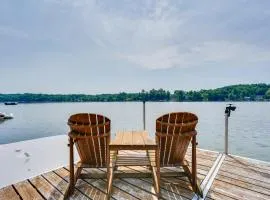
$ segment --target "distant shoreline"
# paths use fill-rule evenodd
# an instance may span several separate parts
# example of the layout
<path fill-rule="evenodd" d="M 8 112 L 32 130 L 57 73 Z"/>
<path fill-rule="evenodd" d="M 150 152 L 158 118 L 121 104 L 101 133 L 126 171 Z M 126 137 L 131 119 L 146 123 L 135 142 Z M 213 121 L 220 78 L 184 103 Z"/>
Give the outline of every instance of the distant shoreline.
<path fill-rule="evenodd" d="M 167 91 L 163 89 L 153 89 L 149 91 L 142 90 L 141 92 L 135 93 L 130 93 L 122 92 L 114 94 L 98 94 L 94 95 L 86 94 L 39 94 L 34 93 L 12 94 L 0 94 L 0 102 L 8 102 L 31 103 L 42 103 L 65 102 L 140 102 L 144 101 L 149 102 L 243 102 L 251 102 L 255 101 L 257 102 L 270 101 L 270 84 L 261 83 L 259 84 L 244 84 L 228 86 L 220 88 L 214 89 L 194 91 L 190 91 L 176 90 L 173 92 Z"/>
<path fill-rule="evenodd" d="M 55 103 L 142 103 L 143 101 L 45 101 L 47 102 L 41 101 L 35 101 L 31 102 L 18 102 L 18 104 L 38 104 Z M 251 102 L 249 103 L 262 102 L 260 103 L 267 102 L 265 103 L 270 102 L 270 100 L 265 100 L 259 101 L 253 100 L 255 101 L 233 101 L 227 100 L 229 101 L 145 101 L 147 103 L 223 103 L 221 102 L 227 103 L 231 103 L 231 102 L 235 103 L 237 102 L 242 103 L 246 103 Z M 3 104 L 3 106 L 5 102 L 0 102 L 0 104 Z"/>

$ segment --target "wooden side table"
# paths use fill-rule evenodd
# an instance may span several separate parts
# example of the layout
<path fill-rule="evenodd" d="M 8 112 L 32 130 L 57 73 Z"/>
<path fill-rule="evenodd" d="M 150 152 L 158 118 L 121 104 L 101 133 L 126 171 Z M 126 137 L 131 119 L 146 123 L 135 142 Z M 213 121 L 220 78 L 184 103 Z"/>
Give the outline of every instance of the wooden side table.
<path fill-rule="evenodd" d="M 110 151 L 115 151 L 117 152 L 121 150 L 127 150 L 134 151 L 139 150 L 143 150 L 147 153 L 145 155 L 139 154 L 133 155 L 135 154 L 130 154 L 122 155 L 117 153 L 116 157 L 115 166 L 113 167 L 124 166 L 147 166 L 151 168 L 152 174 L 155 189 L 158 196 L 160 192 L 160 162 L 158 150 L 158 146 L 154 140 L 149 137 L 147 131 L 124 131 L 122 132 L 117 132 L 115 139 L 110 142 L 109 147 Z"/>

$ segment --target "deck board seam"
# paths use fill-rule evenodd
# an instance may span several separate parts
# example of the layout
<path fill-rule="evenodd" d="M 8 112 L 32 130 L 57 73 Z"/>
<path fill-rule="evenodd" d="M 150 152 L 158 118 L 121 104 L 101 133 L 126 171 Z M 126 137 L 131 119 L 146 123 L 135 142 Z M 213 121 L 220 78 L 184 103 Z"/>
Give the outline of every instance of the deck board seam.
<path fill-rule="evenodd" d="M 198 174 L 205 176 L 207 176 L 205 174 L 198 172 Z M 168 168 L 166 169 L 174 172 L 176 172 L 176 171 L 172 169 L 168 169 Z M 205 171 L 207 170 L 197 168 L 200 170 Z M 211 168 L 212 167 L 209 167 L 209 171 Z M 201 164 L 201 166 L 202 166 L 202 165 Z"/>
<path fill-rule="evenodd" d="M 88 199 L 94 200 L 93 199 L 89 197 L 89 196 L 85 194 L 79 189 L 75 186 L 75 190 L 76 190 L 82 194 L 82 195 Z M 58 172 L 52 171 L 54 173 L 62 179 L 67 183 L 69 183 L 69 182 L 57 173 Z"/>
<path fill-rule="evenodd" d="M 240 199 L 235 197 L 229 196 L 225 193 L 225 194 L 218 191 L 210 191 L 216 193 L 217 193 L 223 196 L 225 196 L 232 199 L 238 200 Z M 209 196 L 209 192 L 206 196 L 208 198 L 210 198 L 216 200 L 217 198 L 213 198 Z M 220 199 L 218 199 L 218 200 L 219 200 Z"/>
<path fill-rule="evenodd" d="M 122 192 L 128 194 L 126 195 L 132 196 L 132 197 L 137 199 L 140 200 L 140 199 L 132 194 L 131 194 L 124 190 L 114 184 L 113 183 L 113 187 L 118 189 Z M 117 198 L 113 197 L 113 192 L 111 198 L 117 200 Z M 106 182 L 105 179 L 100 179 L 101 181 Z M 89 183 L 90 184 L 92 184 L 88 182 L 86 178 L 85 181 Z"/>
<path fill-rule="evenodd" d="M 186 179 L 183 178 L 186 177 L 187 179 L 187 176 L 175 176 L 172 178 L 175 178 L 184 182 L 190 183 L 190 181 Z M 166 169 L 172 171 L 173 172 L 177 172 L 177 171 L 169 169 Z M 143 166 L 143 167 L 147 169 L 147 168 Z M 136 169 L 136 171 L 137 171 L 137 170 Z M 164 177 L 164 176 L 163 175 L 163 177 Z M 165 176 L 165 178 L 166 178 L 166 177 Z"/>
<path fill-rule="evenodd" d="M 42 177 L 53 187 L 59 192 L 63 195 L 65 194 L 59 190 L 55 185 L 50 182 L 52 181 L 49 181 L 42 173 L 41 177 Z"/>
<path fill-rule="evenodd" d="M 98 191 L 106 195 L 107 195 L 107 193 L 103 191 L 99 188 L 95 186 L 91 183 L 90 183 L 84 179 L 79 179 L 81 180 L 87 184 L 88 185 L 89 185 L 94 188 Z M 69 172 L 69 170 L 65 167 L 62 168 Z M 101 180 L 104 181 L 102 179 L 98 178 L 95 180 Z M 111 197 L 112 199 L 116 200 L 118 200 L 113 197 Z M 88 196 L 91 200 L 92 198 L 87 195 L 87 198 Z"/>
<path fill-rule="evenodd" d="M 240 174 L 239 174 L 229 171 L 222 169 L 220 169 L 220 171 L 233 174 L 233 175 L 237 175 L 245 178 L 252 179 L 253 180 L 262 182 L 266 184 L 270 184 L 269 182 L 266 182 L 260 179 L 258 179 L 251 177 L 244 176 Z"/>
<path fill-rule="evenodd" d="M 162 187 L 163 189 L 164 190 L 171 193 L 181 196 L 182 195 L 182 197 L 187 198 L 185 199 L 190 199 L 190 197 L 186 196 L 186 195 L 176 193 L 176 192 L 169 190 L 164 187 Z M 139 178 L 140 180 L 146 182 L 150 184 L 151 182 L 152 181 L 147 181 L 149 180 Z M 189 181 L 182 179 L 179 177 L 174 177 L 177 179 L 185 182 L 189 182 Z M 128 168 L 138 172 L 142 172 L 140 170 L 132 169 L 134 168 L 126 167 Z M 189 190 L 188 189 L 188 188 L 180 186 L 178 186 L 187 191 L 191 191 Z M 175 172 L 175 170 L 169 169 L 168 170 Z M 142 166 L 141 167 L 145 168 L 147 167 Z M 200 174 L 204 176 L 206 175 L 202 174 Z M 209 168 L 211 168 L 210 166 Z M 121 171 L 120 169 L 119 171 Z"/>
<path fill-rule="evenodd" d="M 252 191 L 256 193 L 259 193 L 263 195 L 269 196 L 270 195 L 256 190 L 241 186 L 242 185 L 237 185 L 233 183 L 227 181 L 217 178 L 215 179 L 221 182 L 227 183 L 228 184 L 233 185 L 240 188 L 244 188 L 243 189 Z M 267 189 L 270 193 L 270 190 L 267 188 L 262 187 L 260 188 Z M 260 186 L 252 184 L 253 185 L 259 187 L 260 187 Z M 248 184 L 250 184 L 249 182 Z"/>
<path fill-rule="evenodd" d="M 168 193 L 172 193 L 175 197 L 175 195 L 180 196 L 183 198 L 187 199 L 191 198 L 187 196 L 186 195 L 175 192 L 166 188 L 162 186 L 160 186 L 161 188 L 162 189 L 168 192 Z M 154 184 L 152 182 L 145 179 L 144 181 L 142 178 L 138 178 L 141 180 L 149 184 Z M 191 191 L 186 188 L 179 185 L 179 187 L 180 187 L 184 190 L 189 191 Z"/>
<path fill-rule="evenodd" d="M 242 169 L 251 170 L 256 171 L 254 170 L 258 169 L 256 170 L 262 170 L 257 172 L 262 173 L 264 173 L 268 175 L 270 175 L 270 170 L 259 168 L 255 167 L 254 168 L 257 168 L 255 169 L 253 169 L 253 167 L 253 166 L 248 167 L 244 166 L 234 165 L 227 162 L 229 161 L 224 161 L 224 164 L 229 165 L 233 167 L 241 168 Z M 267 172 L 262 172 L 265 171 Z"/>
<path fill-rule="evenodd" d="M 216 153 L 218 156 L 218 152 L 216 151 L 204 149 L 198 148 L 199 151 L 205 152 Z M 191 147 L 188 148 L 191 149 Z"/>
<path fill-rule="evenodd" d="M 205 174 L 198 172 L 196 173 L 202 176 L 207 176 Z M 169 170 L 173 172 L 178 172 L 172 169 L 168 169 L 167 167 L 167 170 Z M 205 171 L 204 169 L 203 171 Z M 210 169 L 211 169 L 211 168 L 210 167 Z M 180 179 L 180 176 L 179 177 Z"/>
<path fill-rule="evenodd" d="M 270 190 L 269 186 L 268 188 L 260 185 L 257 185 L 253 183 L 241 180 L 231 177 L 219 174 L 217 175 L 220 176 L 221 176 L 236 180 L 237 181 L 241 181 L 241 182 L 249 184 L 255 186 L 265 189 L 266 189 L 270 191 Z M 216 179 L 220 181 L 222 181 L 228 183 L 230 182 L 226 181 L 225 181 L 220 178 L 217 177 Z"/>
<path fill-rule="evenodd" d="M 134 184 L 129 182 L 124 179 L 126 178 L 119 178 L 120 180 L 130 185 L 135 186 L 135 187 L 148 193 L 148 194 L 155 195 L 157 195 L 152 192 L 146 190 L 142 188 L 137 186 L 138 185 L 134 185 Z M 147 183 L 149 183 L 147 181 L 143 180 L 140 178 L 138 178 L 138 179 Z M 121 170 L 117 170 L 124 173 L 125 173 L 125 172 Z M 101 169 L 99 169 L 99 170 L 105 172 Z M 127 193 L 126 190 L 125 192 Z M 129 192 L 128 194 L 130 194 Z M 136 198 L 138 198 L 137 196 Z"/>
<path fill-rule="evenodd" d="M 213 165 L 209 166 L 203 163 L 197 163 L 198 166 L 204 166 L 209 168 L 213 167 L 211 166 Z M 213 164 L 216 160 L 217 159 L 213 160 L 208 160 L 206 161 L 213 162 Z M 191 163 L 191 160 L 187 160 L 187 162 Z M 204 160 L 206 160 L 205 158 Z"/>
<path fill-rule="evenodd" d="M 189 180 L 181 179 L 180 176 L 176 177 L 178 176 L 174 177 L 175 178 L 182 181 L 187 182 L 189 183 L 190 181 Z M 138 172 L 142 172 L 141 171 L 128 167 L 126 168 L 128 168 Z M 140 166 L 142 167 L 146 169 L 148 169 L 144 166 Z M 188 188 L 182 187 L 183 188 L 187 189 Z M 174 171 L 174 172 L 176 171 L 172 170 L 170 171 Z M 145 181 L 148 182 L 149 184 L 149 181 Z M 187 176 L 182 176 L 185 177 Z M 119 171 L 120 171 L 120 170 L 119 169 Z M 140 177 L 140 179 L 141 179 L 141 178 Z M 162 178 L 161 177 L 161 179 L 162 179 Z"/>
<path fill-rule="evenodd" d="M 228 154 L 228 157 L 233 157 L 242 159 L 246 161 L 252 162 L 258 164 L 262 164 L 267 166 L 270 167 L 269 162 L 269 161 L 258 160 L 256 159 L 245 157 L 237 155 Z"/>
<path fill-rule="evenodd" d="M 228 159 L 223 162 L 228 162 L 226 163 L 232 166 L 240 167 L 242 167 L 236 164 L 240 162 L 229 160 Z M 270 171 L 270 167 L 270 166 L 265 168 L 253 165 L 249 165 L 252 167 L 257 169 L 262 170 Z M 246 165 L 248 163 L 239 163 L 242 164 Z M 269 169 L 267 169 L 268 167 Z"/>
<path fill-rule="evenodd" d="M 203 159 L 204 161 L 206 159 L 211 161 L 215 161 L 217 156 L 215 157 L 211 157 L 203 155 Z M 190 160 L 191 159 L 191 155 L 187 154 L 186 153 L 186 158 L 187 156 Z M 202 159 L 202 158 L 199 157 L 198 160 Z M 197 156 L 199 156 L 198 154 Z"/>
<path fill-rule="evenodd" d="M 138 188 L 138 189 L 143 191 L 151 195 L 155 195 L 156 197 L 156 194 L 152 192 L 150 192 L 150 191 L 140 187 L 139 186 L 134 184 L 127 181 L 122 178 L 120 178 L 120 180 L 134 187 Z M 161 198 L 165 200 L 167 200 L 162 197 Z M 147 183 L 149 182 L 143 181 Z M 141 180 L 140 177 L 139 180 Z"/>
<path fill-rule="evenodd" d="M 14 185 L 13 184 L 11 185 L 15 192 L 19 197 L 21 200 L 23 200 L 23 199 Z"/>
<path fill-rule="evenodd" d="M 29 183 L 38 193 L 44 200 L 48 200 L 46 198 L 38 189 L 28 178 L 27 180 Z"/>
<path fill-rule="evenodd" d="M 148 193 L 149 194 L 157 196 L 156 195 L 156 194 L 145 189 L 138 186 L 134 184 L 129 182 L 122 178 L 119 178 L 120 180 L 124 182 L 137 188 L 143 191 Z M 142 178 L 137 178 L 140 180 L 149 184 L 150 183 L 146 181 L 141 179 Z M 121 170 L 117 170 L 124 173 L 125 173 L 125 172 Z M 100 170 L 104 172 L 102 169 L 98 169 Z M 167 200 L 162 197 L 161 198 L 165 200 Z"/>
<path fill-rule="evenodd" d="M 87 183 L 87 184 L 91 186 L 102 193 L 106 195 L 108 194 L 102 190 L 91 183 L 86 180 L 88 179 L 80 179 L 82 180 Z M 104 182 L 106 182 L 104 179 L 100 178 L 96 178 L 96 180 L 100 180 Z M 116 198 L 112 197 L 110 198 L 117 200 Z M 65 170 L 70 171 L 65 167 L 62 168 L 67 169 Z M 86 171 L 87 172 L 84 168 L 83 171 Z"/>
<path fill-rule="evenodd" d="M 91 183 L 86 180 L 88 179 L 80 179 L 85 182 L 92 187 L 106 195 L 108 194 L 102 190 Z M 100 180 L 106 182 L 104 179 L 100 178 L 96 178 L 96 180 Z M 64 167 L 63 168 L 69 172 L 68 168 Z M 112 199 L 117 200 L 116 198 L 112 197 L 111 196 Z M 87 172 L 84 168 L 83 171 L 86 171 Z"/>
<path fill-rule="evenodd" d="M 200 172 L 198 172 L 199 177 L 203 180 L 200 184 L 202 186 L 203 182 L 209 174 L 211 169 L 215 166 L 208 178 L 209 180 L 204 182 L 205 186 L 204 188 L 202 188 L 205 194 L 203 199 L 213 200 L 227 198 L 238 199 L 242 196 L 231 196 L 232 193 L 225 193 L 234 191 L 235 188 L 243 193 L 245 192 L 252 195 L 252 197 L 258 195 L 269 197 L 270 195 L 265 193 L 270 192 L 268 177 L 270 170 L 247 163 L 242 163 L 232 160 L 227 160 L 231 158 L 225 154 L 219 153 L 212 162 L 213 156 L 201 155 L 202 164 L 198 164 Z M 119 178 L 120 182 L 114 184 L 113 187 L 117 189 L 115 194 L 111 198 L 115 200 L 119 200 L 123 197 L 126 198 L 143 199 L 142 196 L 155 197 L 156 193 L 151 189 L 152 181 L 150 176 L 145 178 L 139 177 L 130 179 L 126 178 Z M 65 190 L 65 186 L 68 182 L 69 170 L 66 166 L 61 168 L 49 171 L 61 178 L 56 180 L 58 181 L 63 180 L 61 188 L 44 173 L 24 180 L 27 182 L 30 190 L 44 200 L 50 198 L 44 191 L 43 185 L 36 184 L 35 180 L 31 179 L 38 177 L 42 178 L 50 187 L 50 192 L 54 189 L 62 195 Z M 103 194 L 106 194 L 106 178 L 92 177 L 83 179 L 75 188 L 76 192 L 75 199 L 80 198 L 78 197 L 97 200 L 95 199 L 103 199 Z M 168 185 L 161 186 L 162 192 L 163 194 L 162 199 L 186 199 L 192 199 L 194 193 L 188 193 L 189 189 L 185 184 L 189 181 L 182 176 L 171 176 L 171 180 L 168 175 Z M 135 172 L 144 173 L 148 168 L 144 166 L 138 168 L 126 166 L 125 168 L 118 170 L 122 173 L 130 173 L 124 169 L 131 169 Z M 10 186 L 13 191 L 13 195 L 18 197 L 18 199 L 24 200 L 20 194 L 16 187 L 16 184 L 11 184 Z M 215 184 L 226 185 L 227 190 L 219 190 Z M 172 168 L 166 168 L 165 172 L 180 172 L 182 171 Z M 176 180 L 181 180 L 181 184 L 174 186 L 173 183 L 178 181 Z M 259 178 L 265 174 L 267 176 L 263 181 Z M 101 175 L 98 171 L 94 171 L 94 175 Z M 106 169 L 97 168 L 102 172 L 106 172 Z M 142 153 L 140 150 L 133 153 Z M 244 159 L 245 162 L 251 161 L 248 159 Z M 205 193 L 206 187 L 210 187 Z M 218 170 L 216 166 L 220 163 Z M 215 177 L 212 173 L 216 171 Z M 208 164 L 212 163 L 210 168 Z M 229 185 L 232 190 L 228 189 Z M 143 192 L 143 195 L 138 194 Z M 125 184 L 127 186 L 122 188 Z M 252 174 L 255 176 L 250 177 Z M 215 164 L 216 160 L 218 164 Z M 231 172 L 230 169 L 234 169 Z M 212 183 L 210 183 L 212 178 Z"/>
<path fill-rule="evenodd" d="M 190 183 L 190 181 L 185 179 L 181 179 L 183 178 L 179 176 L 174 176 L 176 177 L 172 177 L 174 178 L 182 181 L 188 183 Z M 184 187 L 180 185 L 178 186 L 188 191 L 190 191 L 190 189 L 186 187 Z M 150 183 L 152 182 L 148 181 L 141 179 L 146 182 Z M 137 170 L 130 168 L 131 169 L 139 172 L 141 171 Z M 147 167 L 142 166 L 145 168 Z M 170 170 L 173 171 L 175 170 Z M 187 176 L 182 176 L 185 177 Z M 187 198 L 189 197 L 184 197 Z"/>
<path fill-rule="evenodd" d="M 190 198 L 186 196 L 182 196 L 182 194 L 179 194 L 165 188 L 166 187 L 161 186 L 163 190 L 164 190 L 171 193 L 175 194 L 179 196 L 181 196 L 187 199 L 188 199 Z M 149 184 L 152 184 L 152 182 L 147 180 L 147 178 L 142 179 L 144 178 L 137 178 L 140 180 Z M 126 167 L 131 169 L 132 169 L 132 170 L 140 172 L 139 170 L 136 170 L 129 167 Z M 182 188 L 188 191 L 189 191 L 187 188 L 180 186 Z M 133 184 L 127 181 L 123 180 L 124 181 L 132 185 L 133 185 Z M 124 173 L 125 173 L 124 171 L 120 170 L 118 171 L 120 171 Z M 152 192 L 146 191 L 149 193 L 153 194 Z M 156 195 L 155 193 L 154 195 Z"/>
<path fill-rule="evenodd" d="M 175 197 L 175 195 L 183 197 L 186 199 L 187 199 L 191 198 L 183 194 L 178 193 L 168 189 L 163 186 L 159 186 L 162 187 L 160 188 L 169 193 L 172 193 Z M 152 182 L 147 180 L 147 178 L 145 179 L 139 178 L 140 180 L 145 182 L 149 184 L 154 184 Z M 189 191 L 191 190 L 188 190 L 188 188 L 183 187 L 179 185 L 178 186 L 184 190 Z"/>

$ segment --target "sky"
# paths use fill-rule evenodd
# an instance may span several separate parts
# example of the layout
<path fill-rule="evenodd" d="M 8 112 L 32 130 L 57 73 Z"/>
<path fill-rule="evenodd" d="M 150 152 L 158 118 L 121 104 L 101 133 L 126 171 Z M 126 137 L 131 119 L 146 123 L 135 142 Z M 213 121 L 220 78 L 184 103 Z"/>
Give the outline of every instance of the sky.
<path fill-rule="evenodd" d="M 119 0 L 115 1 L 71 0 L 0 0 L 0 93 L 78 93 L 93 94 L 127 92 L 138 92 L 143 89 L 162 88 L 168 90 L 194 90 L 216 88 L 234 84 L 259 83 L 270 83 L 270 0 L 196 0 L 176 1 L 166 0 L 157 1 L 147 0 Z"/>

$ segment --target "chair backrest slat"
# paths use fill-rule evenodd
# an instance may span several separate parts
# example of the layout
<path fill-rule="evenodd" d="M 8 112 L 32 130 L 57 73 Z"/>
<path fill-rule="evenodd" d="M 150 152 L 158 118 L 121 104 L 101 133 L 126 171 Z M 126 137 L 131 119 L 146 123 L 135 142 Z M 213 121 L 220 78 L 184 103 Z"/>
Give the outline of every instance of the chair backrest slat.
<path fill-rule="evenodd" d="M 106 159 L 108 142 L 110 141 L 110 120 L 106 117 L 101 115 L 88 113 L 80 113 L 71 116 L 68 121 L 68 125 L 70 126 L 71 130 L 70 134 L 75 140 L 75 144 L 77 148 L 82 163 L 89 164 L 93 166 L 102 167 L 107 166 L 107 161 Z"/>
<path fill-rule="evenodd" d="M 171 159 L 170 161 L 171 157 L 171 153 L 173 145 L 174 143 L 175 145 L 175 137 L 172 137 L 171 140 L 170 147 L 168 155 L 167 164 L 170 163 Z M 178 114 L 175 119 L 174 124 L 176 125 Z M 175 127 L 174 125 L 173 131 L 173 135 L 175 135 Z"/>
<path fill-rule="evenodd" d="M 156 120 L 156 140 L 159 145 L 159 152 L 161 164 L 162 166 L 177 165 L 182 163 L 184 159 L 187 149 L 192 137 L 194 134 L 196 125 L 198 121 L 198 117 L 195 114 L 186 112 L 179 112 L 177 113 L 169 113 L 164 115 L 160 117 Z"/>

